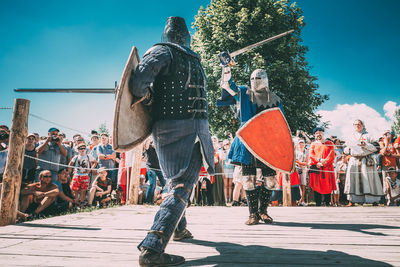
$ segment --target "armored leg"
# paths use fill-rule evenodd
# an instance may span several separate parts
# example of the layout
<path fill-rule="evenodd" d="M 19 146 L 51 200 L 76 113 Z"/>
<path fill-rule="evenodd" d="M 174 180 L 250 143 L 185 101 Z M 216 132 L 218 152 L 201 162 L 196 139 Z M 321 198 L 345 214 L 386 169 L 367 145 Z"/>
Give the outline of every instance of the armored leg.
<path fill-rule="evenodd" d="M 259 219 L 258 214 L 258 194 L 259 196 L 258 190 L 255 186 L 255 177 L 254 175 L 250 175 L 248 176 L 244 176 L 243 179 L 243 187 L 244 187 L 248 203 L 249 211 L 249 219 L 244 223 L 248 225 L 253 225 L 258 224 Z"/>
<path fill-rule="evenodd" d="M 269 224 L 273 222 L 273 219 L 267 214 L 267 210 L 270 200 L 271 195 L 271 191 L 266 188 L 264 187 L 266 186 L 262 186 L 258 189 L 260 190 L 259 197 L 260 203 L 258 212 L 261 220 Z"/>
<path fill-rule="evenodd" d="M 190 164 L 182 176 L 176 179 L 172 180 L 171 185 L 173 189 L 170 194 L 163 202 L 160 207 L 160 209 L 155 216 L 151 229 L 143 241 L 138 246 L 139 249 L 144 248 L 150 249 L 156 252 L 160 253 L 164 252 L 165 248 L 173 233 L 177 225 L 182 219 L 186 205 L 193 187 L 198 178 L 202 163 L 201 154 L 199 144 L 197 144 L 192 154 Z"/>

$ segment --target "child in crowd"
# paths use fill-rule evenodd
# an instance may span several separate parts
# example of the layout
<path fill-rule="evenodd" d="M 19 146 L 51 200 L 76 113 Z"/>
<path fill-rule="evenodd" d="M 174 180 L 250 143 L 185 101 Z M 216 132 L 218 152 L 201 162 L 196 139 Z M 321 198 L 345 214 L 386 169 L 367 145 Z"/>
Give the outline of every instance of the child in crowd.
<path fill-rule="evenodd" d="M 112 182 L 110 178 L 107 178 L 107 170 L 103 167 L 102 167 L 98 169 L 98 175 L 93 182 L 91 190 L 90 189 L 89 205 L 92 205 L 94 199 L 96 204 L 97 200 L 100 204 L 100 207 L 104 207 L 105 205 L 111 201 L 111 194 Z"/>
<path fill-rule="evenodd" d="M 77 149 L 79 154 L 74 156 L 70 161 L 69 166 L 74 166 L 74 173 L 73 178 L 71 184 L 71 188 L 74 193 L 76 200 L 80 199 L 80 205 L 84 205 L 87 190 L 89 186 L 89 173 L 91 168 L 95 161 L 93 157 L 89 154 L 87 154 L 86 147 L 85 143 L 81 143 L 77 145 Z M 78 197 L 80 193 L 80 198 Z"/>
<path fill-rule="evenodd" d="M 387 205 L 390 206 L 400 206 L 400 180 L 396 178 L 398 175 L 396 170 L 394 167 L 390 167 L 387 172 L 387 176 L 385 179 L 387 191 Z"/>
<path fill-rule="evenodd" d="M 143 204 L 143 200 L 146 198 L 146 194 L 148 186 L 146 183 L 146 179 L 145 174 L 141 174 L 140 176 L 139 193 L 138 200 L 138 204 Z"/>

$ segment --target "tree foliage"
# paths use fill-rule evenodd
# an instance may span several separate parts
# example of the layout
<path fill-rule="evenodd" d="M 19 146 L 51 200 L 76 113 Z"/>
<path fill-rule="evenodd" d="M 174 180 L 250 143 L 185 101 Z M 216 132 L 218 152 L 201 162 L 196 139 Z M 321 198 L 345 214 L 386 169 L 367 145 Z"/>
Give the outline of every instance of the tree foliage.
<path fill-rule="evenodd" d="M 290 4 L 288 0 L 213 0 L 206 8 L 201 7 L 196 15 L 193 27 L 195 31 L 192 44 L 193 50 L 200 54 L 207 78 L 207 85 L 209 105 L 209 111 L 211 131 L 221 137 L 226 137 L 226 132 L 233 132 L 237 130 L 239 124 L 233 112 L 228 108 L 217 108 L 215 104 L 216 100 L 221 94 L 219 83 L 221 75 L 221 69 L 218 57 L 219 51 L 235 51 L 239 49 L 289 30 L 294 29 L 294 33 L 237 56 L 235 60 L 237 64 L 232 70 L 233 80 L 238 84 L 248 85 L 251 72 L 258 68 L 263 68 L 268 72 L 270 89 L 283 99 L 285 117 L 294 133 L 298 128 L 309 132 L 319 121 L 319 117 L 314 112 L 329 96 L 317 93 L 316 77 L 309 74 L 310 68 L 305 57 L 308 48 L 302 44 L 301 31 L 305 24 L 301 9 L 294 3 Z"/>
<path fill-rule="evenodd" d="M 97 131 L 100 134 L 107 133 L 105 134 L 110 135 L 110 132 L 107 126 L 107 124 L 108 123 L 104 122 L 100 124 Z"/>
<path fill-rule="evenodd" d="M 400 108 L 396 110 L 394 114 L 394 120 L 393 124 L 391 128 L 393 129 L 390 129 L 398 135 L 400 135 Z"/>

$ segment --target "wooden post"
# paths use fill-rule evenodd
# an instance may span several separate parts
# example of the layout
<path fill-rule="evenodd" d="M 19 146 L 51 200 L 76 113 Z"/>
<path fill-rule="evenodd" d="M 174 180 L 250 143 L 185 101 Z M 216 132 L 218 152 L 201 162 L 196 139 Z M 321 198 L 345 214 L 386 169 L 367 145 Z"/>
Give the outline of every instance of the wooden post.
<path fill-rule="evenodd" d="M 133 160 L 131 174 L 131 180 L 129 186 L 129 201 L 128 199 L 129 204 L 137 204 L 138 202 L 139 185 L 140 179 L 140 174 L 142 159 L 143 147 L 143 143 L 140 144 L 134 148 L 133 156 Z"/>
<path fill-rule="evenodd" d="M 1 195 L 0 216 L 0 226 L 3 226 L 11 224 L 15 224 L 19 202 L 20 189 L 22 178 L 22 172 L 25 150 L 25 143 L 27 135 L 27 127 L 30 101 L 25 99 L 16 99 L 15 101 L 12 119 L 8 150 L 8 154 L 3 177 L 3 183 Z"/>
<path fill-rule="evenodd" d="M 291 196 L 291 188 L 290 175 L 288 174 L 281 174 L 283 175 L 282 180 L 282 186 L 283 202 L 283 206 L 290 206 L 292 205 Z"/>

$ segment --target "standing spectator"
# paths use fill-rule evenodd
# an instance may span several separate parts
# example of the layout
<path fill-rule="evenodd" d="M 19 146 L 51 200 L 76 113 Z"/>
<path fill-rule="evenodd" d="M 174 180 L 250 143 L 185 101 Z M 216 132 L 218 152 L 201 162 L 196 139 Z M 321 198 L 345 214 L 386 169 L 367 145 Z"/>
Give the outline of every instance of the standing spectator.
<path fill-rule="evenodd" d="M 97 134 L 92 134 L 90 138 L 90 145 L 89 147 L 92 152 L 93 150 L 96 146 L 100 144 L 100 142 L 99 135 Z"/>
<path fill-rule="evenodd" d="M 145 203 L 152 204 L 153 204 L 154 196 L 154 192 L 156 188 L 157 182 L 157 177 L 159 181 L 162 188 L 163 187 L 164 187 L 166 182 L 160 168 L 159 162 L 154 143 L 152 137 L 149 137 L 146 141 L 144 147 L 144 153 L 147 159 L 146 165 L 147 167 L 147 174 L 149 181 L 149 185 L 147 189 Z"/>
<path fill-rule="evenodd" d="M 296 206 L 298 200 L 301 198 L 300 193 L 299 184 L 300 186 L 300 180 L 297 171 L 295 171 L 289 175 L 291 190 L 291 204 L 292 206 Z M 276 178 L 277 180 L 277 185 L 280 185 L 276 189 L 272 191 L 271 202 L 277 206 L 278 203 L 283 201 L 283 179 L 286 179 L 285 174 L 281 172 L 277 172 Z"/>
<path fill-rule="evenodd" d="M 233 186 L 232 188 L 234 167 L 235 166 L 230 163 L 232 161 L 228 158 L 228 154 L 230 149 L 231 144 L 229 140 L 225 139 L 222 146 L 222 150 L 220 154 L 223 162 L 224 178 L 224 186 L 225 202 L 229 204 L 232 200 L 232 194 Z"/>
<path fill-rule="evenodd" d="M 49 170 L 51 173 L 53 182 L 57 179 L 57 175 L 59 168 L 59 164 L 62 156 L 67 157 L 67 151 L 61 142 L 61 140 L 58 136 L 59 130 L 53 127 L 48 130 L 48 136 L 45 140 L 41 141 L 36 149 L 39 158 L 38 165 L 37 174 L 41 173 L 41 171 L 45 170 Z M 47 163 L 51 161 L 53 163 Z"/>
<path fill-rule="evenodd" d="M 23 170 L 21 187 L 24 183 L 25 187 L 28 184 L 33 183 L 35 179 L 36 163 L 36 144 L 35 139 L 36 141 L 34 134 L 33 135 L 32 133 L 27 136 L 25 146 L 25 155 L 23 165 Z"/>
<path fill-rule="evenodd" d="M 213 180 L 211 187 L 211 191 L 213 195 L 213 204 L 219 206 L 223 206 L 226 204 L 225 201 L 226 195 L 224 195 L 224 175 L 223 162 L 221 158 L 221 146 L 216 136 L 212 136 L 212 140 L 214 149 L 215 174 L 212 180 Z"/>
<path fill-rule="evenodd" d="M 337 191 L 338 199 L 334 202 L 337 203 L 339 207 L 341 205 L 345 205 L 347 201 L 346 196 L 344 193 L 344 189 L 346 177 L 347 165 L 349 157 L 348 157 L 344 154 L 342 154 L 341 158 L 337 161 L 335 169 L 336 173 Z"/>
<path fill-rule="evenodd" d="M 397 166 L 397 160 L 399 157 L 399 155 L 392 141 L 392 134 L 390 130 L 385 130 L 383 134 L 382 141 L 379 142 L 380 148 L 380 155 L 382 155 L 382 169 L 383 185 L 383 189 L 384 193 L 386 190 L 386 186 L 385 177 L 387 177 L 388 176 L 386 172 L 389 168 L 396 168 Z"/>
<path fill-rule="evenodd" d="M 2 125 L 0 127 L 0 183 L 1 183 L 3 179 L 3 175 L 5 170 L 5 168 L 8 152 L 9 132 L 8 126 Z M 1 193 L 1 189 L 0 191 Z"/>
<path fill-rule="evenodd" d="M 247 201 L 245 191 L 243 187 L 242 167 L 239 165 L 235 165 L 233 175 L 234 190 L 233 191 L 233 199 L 232 206 L 236 206 L 247 205 Z M 241 198 L 242 204 L 239 201 L 239 197 Z"/>
<path fill-rule="evenodd" d="M 67 156 L 61 155 L 60 160 L 60 164 L 64 165 L 68 165 L 68 164 L 70 160 L 69 155 L 71 155 L 71 151 L 70 150 L 72 149 L 69 145 L 65 144 L 64 139 L 65 141 L 66 136 L 65 134 L 60 132 L 59 134 L 58 132 L 58 137 L 63 145 L 67 152 Z M 59 168 L 64 168 L 67 166 L 62 166 Z"/>
<path fill-rule="evenodd" d="M 77 145 L 77 147 L 79 154 L 73 157 L 68 165 L 74 167 L 74 173 L 73 178 L 71 184 L 71 188 L 75 195 L 76 203 L 78 200 L 78 195 L 80 195 L 80 204 L 83 205 L 85 201 L 86 193 L 89 186 L 89 173 L 91 169 L 94 164 L 94 158 L 89 154 L 87 154 L 86 147 L 87 146 L 83 143 Z"/>
<path fill-rule="evenodd" d="M 102 167 L 98 169 L 98 175 L 95 179 L 92 185 L 90 192 L 89 204 L 91 205 L 94 198 L 95 204 L 98 200 L 100 207 L 104 207 L 111 199 L 111 189 L 112 185 L 111 179 L 107 178 L 107 170 L 103 167 Z"/>
<path fill-rule="evenodd" d="M 324 197 L 325 206 L 329 206 L 330 199 L 330 195 L 334 189 L 336 191 L 335 178 L 333 164 L 335 157 L 334 147 L 332 142 L 328 140 L 325 140 L 324 133 L 324 128 L 316 127 L 313 131 L 316 140 L 311 145 L 309 154 L 310 156 L 310 175 L 309 179 L 310 187 L 313 189 L 316 206 L 321 206 L 322 196 Z"/>
<path fill-rule="evenodd" d="M 59 192 L 58 188 L 52 181 L 52 172 L 48 170 L 44 170 L 39 173 L 39 182 L 30 184 L 21 190 L 21 196 L 20 211 L 35 215 L 43 214 L 46 215 L 53 211 L 53 207 L 52 207 Z"/>
<path fill-rule="evenodd" d="M 300 179 L 300 181 L 301 197 L 299 203 L 299 205 L 304 206 L 306 206 L 305 199 L 307 180 L 308 168 L 307 170 L 308 162 L 308 154 L 305 148 L 305 142 L 303 139 L 299 139 L 295 150 L 296 162 L 296 169 Z"/>
<path fill-rule="evenodd" d="M 346 143 L 345 153 L 351 155 L 348 164 L 344 192 L 347 196 L 349 202 L 348 206 L 350 206 L 354 203 L 378 203 L 380 199 L 384 194 L 382 188 L 382 184 L 376 169 L 375 163 L 371 156 L 377 149 L 375 147 L 372 140 L 366 131 L 364 123 L 360 120 L 355 120 L 353 124 L 355 130 Z"/>
<path fill-rule="evenodd" d="M 33 133 L 35 136 L 35 141 L 36 147 L 39 145 L 40 137 L 38 133 Z"/>
<path fill-rule="evenodd" d="M 398 174 L 395 168 L 394 167 L 390 167 L 386 172 L 387 176 L 385 178 L 384 176 L 387 190 L 386 195 L 387 193 L 387 205 L 390 206 L 400 206 L 400 180 L 398 179 L 397 178 Z"/>
<path fill-rule="evenodd" d="M 114 161 L 116 158 L 116 153 L 112 148 L 111 144 L 109 142 L 109 138 L 108 134 L 102 132 L 101 137 L 101 144 L 98 145 L 98 157 L 99 167 L 103 167 L 107 169 L 108 176 L 111 180 L 113 185 L 113 188 L 116 188 L 116 180 L 115 173 L 117 173 L 113 170 L 114 166 Z"/>
<path fill-rule="evenodd" d="M 78 202 L 73 193 L 70 187 L 69 177 L 69 173 L 67 168 L 63 168 L 58 171 L 58 180 L 53 183 L 59 188 L 59 193 L 57 197 L 56 202 L 57 211 L 60 212 L 64 212 L 69 210 L 73 208 L 74 205 L 78 204 Z"/>
<path fill-rule="evenodd" d="M 119 166 L 118 176 L 117 183 L 118 188 L 122 191 L 121 194 L 121 199 L 120 204 L 122 205 L 126 203 L 126 193 L 127 181 L 129 176 L 128 169 L 126 162 L 126 156 L 127 152 L 122 152 L 121 154 L 121 158 Z"/>

